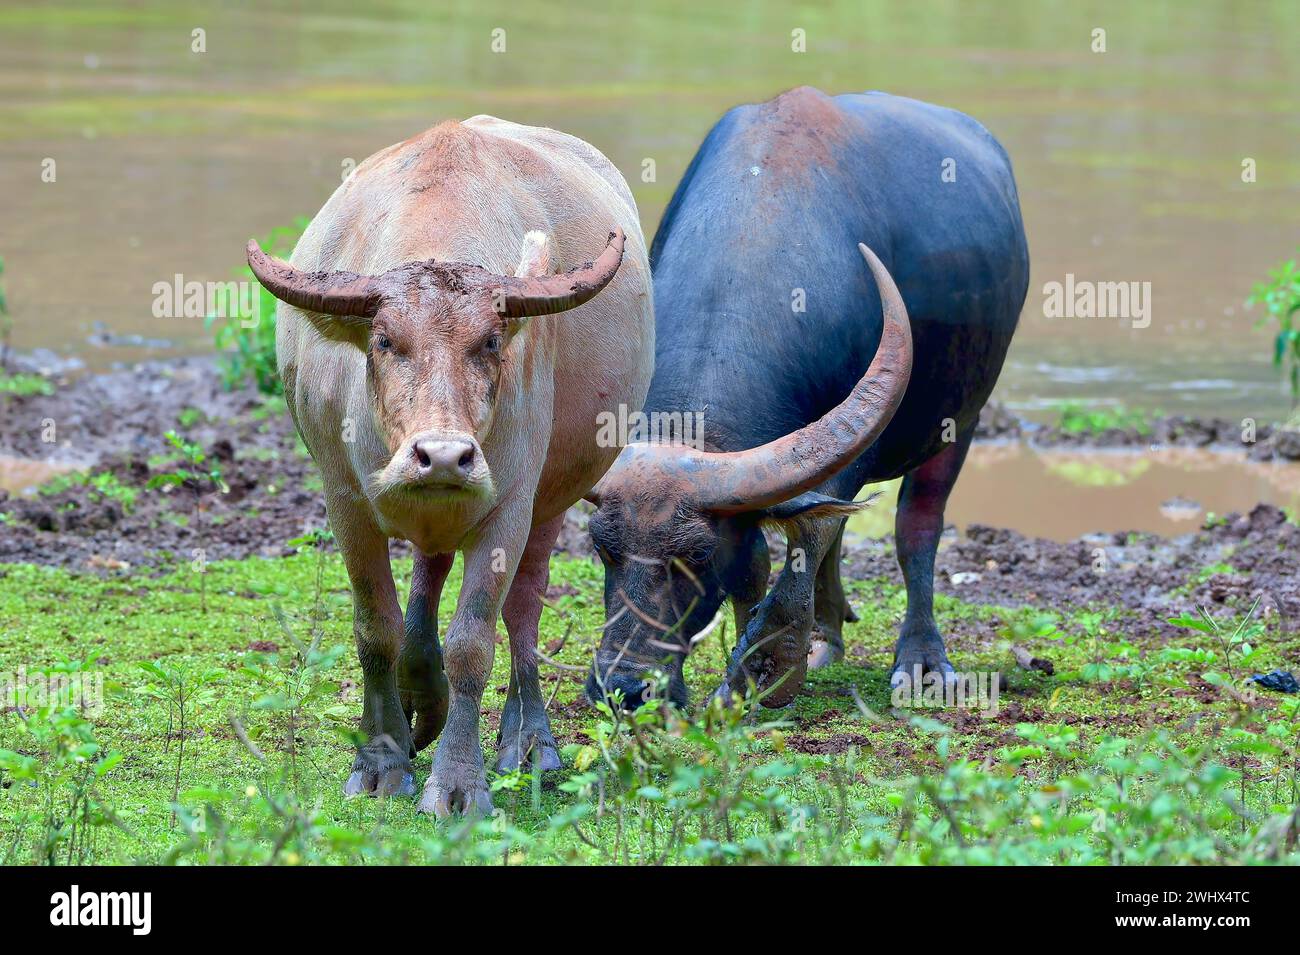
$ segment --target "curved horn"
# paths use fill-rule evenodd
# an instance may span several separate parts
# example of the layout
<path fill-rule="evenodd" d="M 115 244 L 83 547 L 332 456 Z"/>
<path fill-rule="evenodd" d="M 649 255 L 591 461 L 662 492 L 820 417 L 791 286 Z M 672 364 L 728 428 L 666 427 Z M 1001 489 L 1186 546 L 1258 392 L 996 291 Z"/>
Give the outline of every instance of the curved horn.
<path fill-rule="evenodd" d="M 882 304 L 883 320 L 882 338 L 872 362 L 846 399 L 818 420 L 793 433 L 754 449 L 731 453 L 696 452 L 691 457 L 698 466 L 697 473 L 683 475 L 699 487 L 691 497 L 699 507 L 725 513 L 755 510 L 774 505 L 817 487 L 845 467 L 875 441 L 899 408 L 910 377 L 913 354 L 909 320 L 902 297 L 886 268 L 865 245 L 858 246 L 874 276 Z"/>
<path fill-rule="evenodd" d="M 374 278 L 344 271 L 327 271 L 305 272 L 264 252 L 255 240 L 250 240 L 247 247 L 248 264 L 259 282 L 278 299 L 307 311 L 365 319 L 372 318 L 379 309 L 381 298 L 378 283 Z"/>
<path fill-rule="evenodd" d="M 616 227 L 609 235 L 607 245 L 595 261 L 560 275 L 523 278 L 502 278 L 499 311 L 506 318 L 519 318 L 551 314 L 576 308 L 594 297 L 612 280 L 622 261 L 625 238 L 623 231 Z"/>

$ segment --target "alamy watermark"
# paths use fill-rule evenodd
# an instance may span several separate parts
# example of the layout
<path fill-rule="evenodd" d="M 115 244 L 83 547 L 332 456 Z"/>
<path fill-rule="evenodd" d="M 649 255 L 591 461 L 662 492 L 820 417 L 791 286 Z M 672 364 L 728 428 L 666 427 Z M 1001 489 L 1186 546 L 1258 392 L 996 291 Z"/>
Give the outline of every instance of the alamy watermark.
<path fill-rule="evenodd" d="M 176 273 L 171 281 L 156 281 L 151 289 L 153 296 L 152 313 L 155 318 L 203 318 L 238 319 L 241 327 L 247 329 L 256 328 L 260 322 L 261 300 L 259 283 L 251 281 L 186 281 L 181 273 Z"/>
<path fill-rule="evenodd" d="M 680 444 L 704 451 L 704 412 L 654 412 L 630 411 L 626 405 L 620 404 L 617 410 L 600 412 L 597 416 L 597 445 L 603 448 L 622 447 L 630 444 L 645 443 Z"/>
<path fill-rule="evenodd" d="M 25 666 L 12 673 L 0 672 L 0 710 L 74 707 L 81 710 L 87 718 L 96 718 L 104 712 L 104 675 L 102 671 L 75 671 L 69 672 L 29 671 Z"/>
<path fill-rule="evenodd" d="M 50 925 L 58 927 L 129 927 L 135 936 L 148 936 L 151 931 L 152 893 L 147 891 L 114 892 L 81 890 L 79 885 L 73 884 L 67 892 L 56 892 L 50 896 L 51 913 L 49 917 Z"/>
<path fill-rule="evenodd" d="M 1095 282 L 1086 280 L 1076 280 L 1073 273 L 1067 273 L 1063 283 L 1054 281 L 1045 283 L 1042 290 L 1044 297 L 1043 313 L 1046 318 L 1111 318 L 1128 320 L 1133 329 L 1145 329 L 1151 325 L 1152 298 L 1150 281 Z"/>
<path fill-rule="evenodd" d="M 1001 676 L 999 671 L 973 671 L 946 675 L 935 671 L 922 674 L 922 667 L 918 664 L 910 670 L 901 670 L 895 675 L 890 704 L 898 708 L 951 708 L 977 710 L 983 717 L 997 713 Z"/>

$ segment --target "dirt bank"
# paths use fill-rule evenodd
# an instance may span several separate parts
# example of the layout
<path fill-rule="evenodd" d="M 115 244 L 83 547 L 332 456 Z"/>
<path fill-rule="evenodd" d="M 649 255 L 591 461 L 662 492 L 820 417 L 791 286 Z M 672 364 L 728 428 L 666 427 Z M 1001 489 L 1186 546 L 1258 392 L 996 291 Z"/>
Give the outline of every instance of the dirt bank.
<path fill-rule="evenodd" d="M 55 478 L 53 491 L 24 496 L 0 490 L 0 511 L 8 515 L 0 527 L 0 562 L 31 562 L 81 568 L 167 565 L 201 547 L 209 561 L 284 553 L 285 542 L 325 523 L 325 512 L 314 465 L 300 445 L 284 407 L 249 389 L 225 391 L 213 361 L 191 359 L 144 365 L 61 383 L 53 395 L 11 396 L 3 413 L 0 454 L 38 460 L 48 465 L 47 478 L 70 469 L 113 477 L 97 486 Z M 193 483 L 164 492 L 145 488 L 151 475 L 172 469 L 164 460 L 177 458 L 164 435 L 171 428 L 202 447 L 219 468 L 230 492 L 197 494 Z"/>
<path fill-rule="evenodd" d="M 0 453 L 62 469 L 76 468 L 96 476 L 94 483 L 64 477 L 41 494 L 0 493 L 0 562 L 31 562 L 107 572 L 134 567 L 163 568 L 203 550 L 208 561 L 285 554 L 287 541 L 326 524 L 319 479 L 282 406 L 249 389 L 225 390 L 211 359 L 137 365 L 108 374 L 62 381 L 53 395 L 10 396 L 1 413 Z M 1247 515 L 1230 515 L 1177 539 L 1135 534 L 1095 535 L 1062 544 L 975 524 L 962 536 L 949 529 L 937 565 L 937 589 L 974 602 L 1076 609 L 1083 605 L 1117 606 L 1143 612 L 1154 622 L 1194 604 L 1242 603 L 1261 592 L 1266 609 L 1300 622 L 1300 583 L 1296 569 L 1300 532 L 1279 509 L 1263 504 Z M 203 492 L 193 482 L 166 493 L 145 488 L 150 476 L 170 469 L 164 459 L 176 456 L 163 435 L 171 428 L 203 447 L 221 471 L 229 493 Z M 1171 418 L 1157 423 L 1154 435 L 1101 437 L 1100 444 L 1111 447 L 1160 439 L 1171 443 L 1220 444 L 1241 433 L 1239 425 Z M 845 556 L 850 578 L 900 580 L 891 540 L 854 543 Z M 980 436 L 987 440 L 1074 441 L 1052 429 L 1034 429 L 993 405 L 986 413 Z M 582 507 L 573 511 L 557 546 L 566 553 L 591 556 Z M 1260 429 L 1261 442 L 1246 451 L 1254 457 L 1265 442 L 1279 454 L 1278 431 Z"/>
<path fill-rule="evenodd" d="M 1064 543 L 1028 537 L 1009 530 L 972 524 L 961 537 L 949 527 L 936 562 L 936 591 L 976 603 L 1012 606 L 1032 605 L 1055 610 L 1103 609 L 1113 607 L 1135 611 L 1156 630 L 1163 630 L 1165 617 L 1201 605 L 1211 608 L 1227 605 L 1244 608 L 1259 594 L 1264 613 L 1279 613 L 1291 626 L 1300 621 L 1300 575 L 1296 572 L 1300 549 L 1300 527 L 1287 521 L 1284 512 L 1270 505 L 1259 505 L 1247 515 L 1231 515 L 1195 532 L 1175 538 L 1133 534 L 1095 535 Z M 846 553 L 845 573 L 853 579 L 886 579 L 901 584 L 891 539 L 853 544 Z"/>
<path fill-rule="evenodd" d="M 1152 418 L 1145 430 L 1134 427 L 1115 427 L 1098 430 L 1070 431 L 1056 425 L 1034 423 L 1018 416 L 997 402 L 991 402 L 982 412 L 975 439 L 985 441 L 1024 441 L 1037 448 L 1123 449 L 1143 449 L 1151 447 L 1168 447 L 1240 450 L 1252 460 L 1261 461 L 1300 461 L 1300 430 L 1259 422 L 1254 425 L 1253 441 L 1248 427 L 1241 420 L 1177 415 Z"/>

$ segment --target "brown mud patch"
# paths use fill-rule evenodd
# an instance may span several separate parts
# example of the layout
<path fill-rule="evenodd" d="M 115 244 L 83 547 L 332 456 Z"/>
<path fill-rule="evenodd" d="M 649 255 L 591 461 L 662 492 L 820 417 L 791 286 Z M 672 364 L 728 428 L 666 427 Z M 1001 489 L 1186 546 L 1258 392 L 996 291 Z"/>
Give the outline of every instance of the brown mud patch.
<path fill-rule="evenodd" d="M 111 571 L 137 566 L 163 566 L 200 548 L 208 561 L 287 553 L 286 542 L 326 523 L 316 468 L 300 447 L 287 412 L 250 389 L 225 390 L 213 360 L 185 359 L 139 364 L 110 373 L 57 382 L 55 394 L 11 397 L 0 430 L 0 455 L 35 463 L 49 475 L 68 471 L 112 476 L 110 492 L 84 483 L 57 481 L 57 491 L 0 490 L 0 562 L 22 562 Z M 220 469 L 230 492 L 196 494 L 197 486 L 189 484 L 164 492 L 145 488 L 151 476 L 171 469 L 161 459 L 177 457 L 164 436 L 171 429 L 201 446 Z"/>
<path fill-rule="evenodd" d="M 1246 514 L 1232 514 L 1194 532 L 1174 538 L 1145 534 L 1092 535 L 1065 544 L 1031 537 L 1009 530 L 975 524 L 961 536 L 951 527 L 946 530 L 936 562 L 935 591 L 971 603 L 1016 607 L 1031 606 L 1062 613 L 1115 608 L 1133 613 L 1139 633 L 1169 635 L 1174 632 L 1164 618 L 1200 606 L 1244 610 L 1258 595 L 1264 616 L 1279 615 L 1284 629 L 1292 629 L 1300 619 L 1300 529 L 1279 508 L 1261 503 Z M 857 542 L 846 549 L 844 572 L 850 579 L 887 581 L 901 587 L 902 581 L 891 540 Z"/>
<path fill-rule="evenodd" d="M 57 470 L 75 468 L 97 476 L 106 473 L 135 496 L 131 503 L 84 483 L 67 483 L 54 493 L 0 493 L 0 562 L 27 562 L 103 572 L 169 565 L 203 547 L 207 561 L 288 553 L 286 542 L 326 523 L 318 473 L 296 436 L 285 408 L 248 388 L 226 390 L 212 358 L 141 363 L 107 374 L 58 381 L 53 395 L 9 396 L 0 425 L 0 454 Z M 1300 621 L 1300 532 L 1277 507 L 1264 504 L 1172 538 L 1148 534 L 1095 534 L 1060 543 L 980 524 L 946 532 L 936 567 L 936 591 L 976 603 L 1072 611 L 1119 606 L 1148 619 L 1153 632 L 1168 632 L 1164 617 L 1199 604 L 1241 606 L 1261 594 L 1263 608 L 1289 622 Z M 181 486 L 166 494 L 144 487 L 171 451 L 163 434 L 171 428 L 201 445 L 221 468 L 229 494 L 203 493 L 203 514 L 197 514 L 195 487 Z M 845 552 L 847 578 L 902 584 L 890 538 L 850 543 Z M 556 552 L 593 557 L 586 529 L 588 505 L 573 508 L 557 542 Z M 784 559 L 784 544 L 772 541 L 776 566 Z M 987 413 L 995 421 L 1007 416 L 995 405 Z"/>

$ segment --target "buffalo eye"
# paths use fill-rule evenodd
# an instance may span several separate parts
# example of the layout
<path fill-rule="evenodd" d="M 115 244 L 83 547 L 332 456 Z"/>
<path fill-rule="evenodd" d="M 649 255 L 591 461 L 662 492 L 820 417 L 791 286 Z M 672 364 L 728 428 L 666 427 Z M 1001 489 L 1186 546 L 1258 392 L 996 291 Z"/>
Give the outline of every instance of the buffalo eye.
<path fill-rule="evenodd" d="M 386 351 L 391 349 L 392 345 L 391 339 L 386 334 L 378 334 L 375 339 L 375 345 L 378 350 Z"/>
<path fill-rule="evenodd" d="M 502 341 L 500 334 L 494 333 L 485 340 L 482 347 L 487 354 L 496 355 L 500 352 Z"/>

